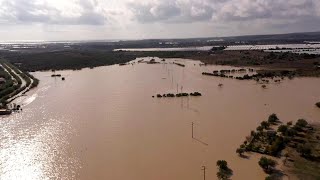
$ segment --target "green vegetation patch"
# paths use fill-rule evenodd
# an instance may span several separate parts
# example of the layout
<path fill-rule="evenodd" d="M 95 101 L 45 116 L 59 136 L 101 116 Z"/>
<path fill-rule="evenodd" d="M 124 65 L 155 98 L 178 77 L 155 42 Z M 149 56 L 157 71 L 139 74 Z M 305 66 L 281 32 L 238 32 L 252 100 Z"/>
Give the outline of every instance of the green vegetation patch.
<path fill-rule="evenodd" d="M 297 120 L 295 124 L 291 122 L 284 124 L 280 121 L 276 114 L 269 115 L 268 121 L 264 121 L 257 127 L 256 131 L 251 131 L 251 133 L 246 140 L 236 151 L 241 157 L 245 157 L 244 154 L 247 151 L 255 152 L 276 157 L 284 156 L 285 157 L 283 162 L 286 167 L 288 167 L 289 171 L 301 179 L 320 179 L 320 129 L 318 125 L 311 125 L 304 119 Z M 266 173 L 272 174 L 265 179 L 277 179 L 281 173 L 274 168 L 276 164 L 273 160 L 262 156 L 258 164 L 263 168 Z"/>

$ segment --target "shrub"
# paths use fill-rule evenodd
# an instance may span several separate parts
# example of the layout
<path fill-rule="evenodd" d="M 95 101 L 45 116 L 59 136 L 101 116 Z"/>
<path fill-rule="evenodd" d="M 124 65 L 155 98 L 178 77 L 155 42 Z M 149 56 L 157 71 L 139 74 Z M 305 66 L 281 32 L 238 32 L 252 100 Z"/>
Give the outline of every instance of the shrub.
<path fill-rule="evenodd" d="M 263 127 L 265 129 L 269 128 L 270 125 L 271 124 L 266 121 L 262 121 L 261 123 L 261 127 Z"/>
<path fill-rule="evenodd" d="M 236 154 L 237 153 L 240 155 L 238 156 L 242 156 L 245 151 L 244 148 L 239 148 L 236 150 Z"/>
<path fill-rule="evenodd" d="M 279 119 L 276 114 L 271 114 L 268 119 L 268 122 L 271 123 L 276 123 Z"/>
<path fill-rule="evenodd" d="M 278 155 L 279 152 L 285 147 L 285 143 L 283 138 L 281 137 L 277 137 L 275 141 L 273 142 L 272 143 L 269 150 L 269 153 L 274 156 Z"/>
<path fill-rule="evenodd" d="M 297 150 L 300 154 L 301 156 L 306 157 L 310 157 L 311 153 L 311 146 L 309 144 L 305 144 L 303 145 L 299 145 L 297 149 Z"/>
<path fill-rule="evenodd" d="M 261 126 L 259 126 L 255 129 L 258 131 L 263 131 L 264 128 Z"/>
<path fill-rule="evenodd" d="M 288 126 L 286 125 L 281 125 L 279 126 L 277 131 L 283 133 L 281 134 L 285 134 L 287 132 L 288 128 Z"/>
<path fill-rule="evenodd" d="M 308 123 L 307 121 L 303 119 L 299 119 L 296 123 L 295 125 L 301 127 L 305 127 L 309 124 Z"/>
<path fill-rule="evenodd" d="M 227 162 L 224 160 L 218 160 L 217 163 L 216 163 L 219 169 L 219 172 L 218 170 L 217 175 L 218 179 L 222 179 L 223 180 L 228 179 L 232 176 L 233 172 L 232 171 L 228 166 Z"/>
<path fill-rule="evenodd" d="M 263 168 L 265 172 L 270 173 L 272 170 L 277 164 L 277 162 L 269 158 L 262 156 L 264 157 L 261 157 L 258 163 L 259 163 L 260 167 L 262 167 Z"/>

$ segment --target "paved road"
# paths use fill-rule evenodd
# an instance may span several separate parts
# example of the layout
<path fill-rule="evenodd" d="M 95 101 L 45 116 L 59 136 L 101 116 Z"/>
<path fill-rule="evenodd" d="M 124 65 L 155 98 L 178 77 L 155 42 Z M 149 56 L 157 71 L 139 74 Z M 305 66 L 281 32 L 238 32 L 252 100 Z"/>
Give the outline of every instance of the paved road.
<path fill-rule="evenodd" d="M 17 98 L 21 96 L 25 93 L 30 89 L 33 82 L 33 79 L 29 78 L 31 81 L 30 85 L 22 91 L 14 96 L 8 99 L 7 102 L 10 102 Z M 22 82 L 20 88 L 23 88 L 21 87 L 26 86 L 26 81 L 16 72 L 11 68 L 9 66 L 5 66 L 10 69 L 11 69 L 12 72 L 20 78 L 21 82 Z M 19 73 L 23 73 L 19 70 L 18 69 Z M 5 67 L 4 69 L 8 72 L 8 71 Z M 1 66 L 3 67 L 2 64 Z"/>

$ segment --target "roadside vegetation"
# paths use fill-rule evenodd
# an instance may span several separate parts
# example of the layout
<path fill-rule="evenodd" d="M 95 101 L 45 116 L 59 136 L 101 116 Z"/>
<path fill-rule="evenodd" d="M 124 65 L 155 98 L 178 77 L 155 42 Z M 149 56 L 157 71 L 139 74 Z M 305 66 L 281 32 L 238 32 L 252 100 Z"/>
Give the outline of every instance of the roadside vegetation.
<path fill-rule="evenodd" d="M 17 95 L 23 91 L 27 91 L 37 86 L 39 82 L 39 80 L 35 78 L 30 74 L 26 72 L 23 72 L 16 67 L 4 60 L 0 60 L 1 67 L 0 70 L 0 77 L 6 80 L 5 81 L 5 82 L 0 85 L 0 108 L 6 108 L 7 104 L 10 103 L 9 99 Z M 22 85 L 22 81 L 20 77 L 26 82 L 25 85 Z"/>

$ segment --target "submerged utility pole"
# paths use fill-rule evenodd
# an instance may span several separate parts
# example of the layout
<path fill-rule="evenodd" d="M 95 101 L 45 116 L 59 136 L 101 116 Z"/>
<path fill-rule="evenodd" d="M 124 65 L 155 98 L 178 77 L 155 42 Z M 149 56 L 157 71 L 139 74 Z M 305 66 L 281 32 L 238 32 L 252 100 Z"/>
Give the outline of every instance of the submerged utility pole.
<path fill-rule="evenodd" d="M 193 131 L 194 127 L 194 122 L 192 122 L 192 138 L 194 138 L 194 129 Z"/>
<path fill-rule="evenodd" d="M 178 92 L 178 82 L 177 84 L 177 94 Z"/>
<path fill-rule="evenodd" d="M 206 166 L 202 166 L 202 170 L 204 171 L 204 177 L 203 175 L 204 179 L 205 180 L 206 178 Z"/>

